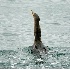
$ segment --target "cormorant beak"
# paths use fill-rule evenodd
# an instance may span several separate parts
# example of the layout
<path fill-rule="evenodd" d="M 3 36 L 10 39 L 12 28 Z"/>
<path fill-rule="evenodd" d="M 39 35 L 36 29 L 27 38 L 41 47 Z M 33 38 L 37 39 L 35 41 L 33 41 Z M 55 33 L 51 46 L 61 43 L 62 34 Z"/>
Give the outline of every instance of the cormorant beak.
<path fill-rule="evenodd" d="M 34 13 L 31 9 L 32 15 L 34 15 Z"/>

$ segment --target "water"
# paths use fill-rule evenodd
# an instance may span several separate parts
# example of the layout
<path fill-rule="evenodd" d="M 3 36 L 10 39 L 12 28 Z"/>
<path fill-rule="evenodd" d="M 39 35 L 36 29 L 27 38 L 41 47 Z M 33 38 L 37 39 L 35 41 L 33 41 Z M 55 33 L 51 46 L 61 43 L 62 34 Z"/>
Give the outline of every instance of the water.
<path fill-rule="evenodd" d="M 70 68 L 70 36 L 70 1 L 68 0 L 37 0 L 0 0 L 0 68 L 4 68 L 5 69 L 10 68 L 15 69 L 13 68 L 20 69 L 24 69 L 28 68 L 32 69 L 46 69 L 44 68 L 50 69 L 54 68 L 54 69 L 58 68 L 59 69 Z M 33 27 L 34 26 L 33 22 L 33 18 L 30 11 L 31 9 L 37 13 L 38 13 L 41 19 L 40 24 L 42 32 L 42 41 L 46 47 L 48 45 L 50 47 L 50 51 L 49 49 L 48 54 L 42 54 L 42 56 L 41 58 L 33 55 L 29 53 L 28 48 L 28 47 L 32 45 L 34 40 Z"/>

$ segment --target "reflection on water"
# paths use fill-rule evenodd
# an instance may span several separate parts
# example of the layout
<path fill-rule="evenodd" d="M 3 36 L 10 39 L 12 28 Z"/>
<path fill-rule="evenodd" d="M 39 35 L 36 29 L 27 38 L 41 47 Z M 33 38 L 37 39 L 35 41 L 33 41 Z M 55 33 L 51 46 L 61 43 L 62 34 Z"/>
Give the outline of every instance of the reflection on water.
<path fill-rule="evenodd" d="M 70 0 L 36 0 L 38 1 L 34 0 L 0 0 L 0 68 L 18 68 L 16 69 L 22 68 L 20 69 L 25 68 L 26 70 L 26 68 L 30 69 L 32 68 L 36 69 L 41 68 L 50 68 L 48 69 L 55 68 L 70 68 L 70 51 L 69 52 L 70 48 L 69 49 L 70 45 Z M 29 53 L 28 48 L 28 47 L 32 45 L 34 40 L 33 27 L 34 27 L 33 18 L 30 11 L 31 9 L 37 13 L 40 17 L 41 21 L 40 22 L 42 33 L 42 40 L 45 46 L 49 45 L 48 46 L 50 47 L 49 50 L 48 54 L 42 54 L 41 58 Z"/>
<path fill-rule="evenodd" d="M 29 47 L 21 49 L 17 48 L 19 49 L 17 51 L 9 50 L 0 50 L 0 57 L 1 55 L 0 60 L 0 68 L 5 68 L 3 69 L 8 68 L 12 68 L 16 69 L 14 68 L 19 69 L 21 68 L 22 70 L 22 68 L 27 69 L 25 68 L 32 69 L 36 69 L 40 68 L 38 69 L 43 68 L 41 69 L 48 68 L 48 69 L 57 68 L 57 69 L 66 68 L 64 69 L 70 68 L 70 50 L 69 52 L 70 48 L 63 47 L 61 48 L 55 47 L 54 49 L 53 47 L 49 49 L 49 50 L 48 54 L 44 54 L 40 56 L 42 57 L 37 57 L 37 56 L 30 53 L 29 54 L 28 48 Z"/>

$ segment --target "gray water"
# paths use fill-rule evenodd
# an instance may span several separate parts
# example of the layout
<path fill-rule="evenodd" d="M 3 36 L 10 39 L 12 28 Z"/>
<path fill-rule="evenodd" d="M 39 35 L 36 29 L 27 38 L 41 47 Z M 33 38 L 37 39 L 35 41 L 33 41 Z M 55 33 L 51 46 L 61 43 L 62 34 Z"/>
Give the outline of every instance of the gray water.
<path fill-rule="evenodd" d="M 25 68 L 32 69 L 57 69 L 55 68 L 59 69 L 70 68 L 70 36 L 70 0 L 0 0 L 0 68 L 4 68 L 5 69 L 9 68 L 14 69 L 27 69 Z M 41 58 L 33 55 L 34 54 L 29 53 L 28 48 L 29 46 L 33 45 L 34 37 L 33 30 L 34 26 L 33 22 L 33 18 L 31 14 L 31 9 L 39 15 L 41 20 L 40 23 L 42 34 L 42 41 L 45 46 L 49 46 L 50 50 L 49 49 L 48 54 L 42 54 L 42 56 Z"/>

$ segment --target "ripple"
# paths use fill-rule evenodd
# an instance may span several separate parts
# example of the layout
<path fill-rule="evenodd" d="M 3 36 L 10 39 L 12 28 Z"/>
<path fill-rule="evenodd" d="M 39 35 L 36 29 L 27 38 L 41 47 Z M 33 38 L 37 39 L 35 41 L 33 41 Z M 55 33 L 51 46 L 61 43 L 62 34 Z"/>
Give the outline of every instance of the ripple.
<path fill-rule="evenodd" d="M 2 33 L 3 36 L 18 36 L 18 34 L 14 33 Z"/>

